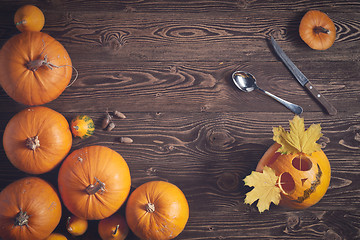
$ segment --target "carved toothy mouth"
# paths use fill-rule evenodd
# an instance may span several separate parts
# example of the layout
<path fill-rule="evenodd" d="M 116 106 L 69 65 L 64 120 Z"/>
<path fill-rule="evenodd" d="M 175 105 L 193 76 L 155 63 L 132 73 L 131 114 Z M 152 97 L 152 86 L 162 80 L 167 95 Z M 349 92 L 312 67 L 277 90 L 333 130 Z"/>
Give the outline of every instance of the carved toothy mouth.
<path fill-rule="evenodd" d="M 317 164 L 318 172 L 316 173 L 316 177 L 314 181 L 311 183 L 311 187 L 305 190 L 303 196 L 297 198 L 297 200 L 293 200 L 299 203 L 301 203 L 308 198 L 309 198 L 312 193 L 315 192 L 316 189 L 319 184 L 320 186 L 321 181 L 322 171 L 320 168 L 319 164 Z"/>

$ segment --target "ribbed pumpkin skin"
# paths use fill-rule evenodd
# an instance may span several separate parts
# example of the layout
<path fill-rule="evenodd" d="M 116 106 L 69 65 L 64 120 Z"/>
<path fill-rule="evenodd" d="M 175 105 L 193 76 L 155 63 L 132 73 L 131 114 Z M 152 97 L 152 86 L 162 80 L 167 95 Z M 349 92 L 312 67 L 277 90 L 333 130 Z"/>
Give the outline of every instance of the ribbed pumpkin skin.
<path fill-rule="evenodd" d="M 62 211 L 60 201 L 58 196 L 54 189 L 45 181 L 37 177 L 28 177 L 16 181 L 7 186 L 0 194 L 0 236 L 5 240 L 37 240 L 46 238 L 57 226 L 60 220 Z M 28 228 L 26 225 L 18 226 L 14 226 L 15 219 L 20 210 L 27 213 L 29 217 L 28 222 Z"/>
<path fill-rule="evenodd" d="M 170 183 L 162 181 L 152 181 L 143 184 L 133 191 L 128 200 L 126 207 L 126 219 L 129 227 L 139 238 L 149 240 L 165 240 L 174 238 L 182 232 L 186 224 L 189 217 L 189 206 L 184 194 L 178 187 Z M 146 205 L 150 203 L 154 204 L 154 211 L 149 213 L 146 209 Z"/>
<path fill-rule="evenodd" d="M 98 220 L 108 217 L 117 211 L 125 201 L 129 193 L 131 184 L 130 172 L 127 164 L 120 154 L 107 147 L 101 146 L 88 146 L 74 151 L 65 159 L 59 171 L 58 180 L 58 186 L 63 202 L 70 212 L 79 217 L 90 220 Z M 89 194 L 86 190 L 91 184 L 96 185 L 96 179 L 105 184 L 105 191 L 100 190 L 93 194 Z"/>
<path fill-rule="evenodd" d="M 303 153 L 282 155 L 276 152 L 280 145 L 281 144 L 276 143 L 271 146 L 260 160 L 256 169 L 256 171 L 261 171 L 265 165 L 271 167 L 275 172 L 278 177 L 285 172 L 289 173 L 294 180 L 295 188 L 291 193 L 282 192 L 282 195 L 280 205 L 286 206 L 295 209 L 305 209 L 317 203 L 325 194 L 330 183 L 331 175 L 331 171 L 330 164 L 327 157 L 323 151 L 319 151 L 315 152 L 310 155 L 307 155 Z M 311 160 L 312 165 L 311 169 L 301 171 L 294 167 L 293 160 L 300 157 Z"/>
<path fill-rule="evenodd" d="M 72 65 L 70 57 L 64 47 L 57 41 L 46 33 L 38 32 L 23 32 L 11 38 L 5 43 L 0 52 L 0 84 L 5 91 L 11 98 L 20 103 L 27 105 L 41 105 L 49 102 L 55 99 L 63 92 L 70 81 L 72 74 Z M 47 61 L 54 65 L 58 66 L 51 69 L 44 65 L 40 67 L 35 71 L 28 69 L 27 65 L 30 61 L 40 59 L 44 60 L 45 55 L 47 57 Z"/>
<path fill-rule="evenodd" d="M 3 143 L 6 155 L 12 164 L 17 168 L 27 173 L 34 174 L 41 174 L 49 171 L 56 167 L 65 157 L 71 149 L 72 143 L 72 137 L 68 122 L 63 115 L 47 107 L 37 106 L 39 107 L 31 107 L 23 110 L 11 118 L 5 129 L 3 137 Z M 34 150 L 30 149 L 26 146 L 27 139 L 35 137 L 38 136 L 39 144 L 41 145 Z"/>

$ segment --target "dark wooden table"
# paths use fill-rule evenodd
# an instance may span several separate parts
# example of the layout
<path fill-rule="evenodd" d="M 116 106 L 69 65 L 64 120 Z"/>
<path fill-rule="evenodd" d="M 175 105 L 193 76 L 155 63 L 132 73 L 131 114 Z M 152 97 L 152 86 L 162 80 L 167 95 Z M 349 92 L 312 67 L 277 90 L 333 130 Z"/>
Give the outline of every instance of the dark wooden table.
<path fill-rule="evenodd" d="M 0 46 L 18 32 L 13 23 L 13 16 L 17 8 L 28 3 L 37 5 L 44 13 L 46 21 L 43 31 L 49 34 L 64 45 L 79 73 L 78 80 L 57 99 L 45 105 L 63 114 L 68 120 L 81 113 L 91 116 L 97 124 L 95 135 L 85 140 L 74 139 L 72 151 L 81 147 L 98 144 L 110 147 L 123 155 L 130 168 L 133 188 L 152 180 L 164 180 L 176 184 L 186 195 L 190 208 L 190 217 L 186 228 L 176 239 L 360 239 L 360 38 L 360 2 L 356 0 L 292 1 L 209 0 L 199 1 L 173 1 L 169 0 L 147 1 L 84 1 L 80 0 L 70 1 L 53 0 L 41 1 L 1 0 L 0 5 Z M 272 205 L 270 210 L 260 214 L 255 207 L 243 203 L 248 188 L 244 186 L 242 179 L 255 169 L 257 162 L 272 143 L 272 128 L 281 125 L 286 127 L 293 114 L 280 104 L 260 92 L 243 93 L 234 87 L 230 75 L 236 70 L 247 70 L 255 75 L 261 87 L 287 100 L 303 106 L 306 128 L 312 123 L 320 123 L 324 135 L 320 140 L 332 166 L 332 179 L 327 193 L 319 203 L 305 210 L 298 211 Z M 335 23 L 337 35 L 334 45 L 326 51 L 316 51 L 309 48 L 299 37 L 298 28 L 302 16 L 311 8 L 326 12 Z M 336 116 L 327 115 L 277 58 L 266 40 L 272 34 L 283 49 L 323 95 L 331 101 L 338 111 Z M 0 88 L 0 132 L 2 136 L 7 123 L 14 114 L 26 107 L 13 100 Z M 13 167 L 8 160 L 1 143 L 0 154 L 0 189 L 27 175 Z M 125 112 L 126 119 L 116 121 L 116 128 L 109 133 L 100 129 L 101 121 L 107 109 Z M 89 231 L 79 239 L 97 239 L 97 221 L 91 221 Z M 58 168 L 40 176 L 55 185 Z M 64 217 L 56 230 L 66 234 L 65 219 L 69 213 L 64 207 Z M 121 144 L 116 140 L 122 136 L 132 137 L 133 144 Z M 128 239 L 137 239 L 131 233 Z"/>

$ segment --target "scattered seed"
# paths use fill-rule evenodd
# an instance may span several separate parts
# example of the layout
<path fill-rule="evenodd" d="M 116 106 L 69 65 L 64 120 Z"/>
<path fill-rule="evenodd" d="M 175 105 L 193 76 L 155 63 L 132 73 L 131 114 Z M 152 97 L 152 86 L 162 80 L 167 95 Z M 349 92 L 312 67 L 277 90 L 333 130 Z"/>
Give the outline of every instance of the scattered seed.
<path fill-rule="evenodd" d="M 115 123 L 111 122 L 110 122 L 107 128 L 107 132 L 108 130 L 109 132 L 113 130 L 115 127 Z"/>
<path fill-rule="evenodd" d="M 114 116 L 119 117 L 117 118 L 125 119 L 126 117 L 124 113 L 123 115 L 123 113 L 116 110 L 114 112 Z"/>
<path fill-rule="evenodd" d="M 122 143 L 129 143 L 127 144 L 133 143 L 133 139 L 129 137 L 120 137 L 119 141 Z"/>

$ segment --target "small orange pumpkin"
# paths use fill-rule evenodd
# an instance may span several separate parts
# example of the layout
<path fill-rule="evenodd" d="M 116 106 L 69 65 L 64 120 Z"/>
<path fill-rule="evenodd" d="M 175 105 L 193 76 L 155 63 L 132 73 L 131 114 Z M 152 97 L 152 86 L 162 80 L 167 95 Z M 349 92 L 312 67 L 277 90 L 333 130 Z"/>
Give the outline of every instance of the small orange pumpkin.
<path fill-rule="evenodd" d="M 189 215 L 189 206 L 184 194 L 178 187 L 173 184 L 162 181 L 152 181 L 143 184 L 133 191 L 128 200 L 126 207 L 126 220 L 133 233 L 142 239 L 150 239 L 165 240 L 174 238 L 182 232 L 187 222 Z"/>
<path fill-rule="evenodd" d="M 22 32 L 27 31 L 37 31 L 37 32 L 41 31 L 43 27 L 45 22 L 45 18 L 43 12 L 37 7 L 33 5 L 24 5 L 17 10 L 14 16 L 14 22 L 18 30 Z"/>
<path fill-rule="evenodd" d="M 94 134 L 95 128 L 94 122 L 93 121 L 89 116 L 85 115 L 78 115 L 71 121 L 70 126 L 72 132 L 74 136 L 75 137 L 79 137 L 82 139 L 88 138 L 89 137 Z"/>
<path fill-rule="evenodd" d="M 61 218 L 61 203 L 59 198 L 53 187 L 43 180 L 37 177 L 28 177 L 15 181 L 2 190 L 0 194 L 0 238 L 8 240 L 36 240 L 45 238 L 51 234 L 58 224 Z"/>
<path fill-rule="evenodd" d="M 129 193 L 131 183 L 130 172 L 127 164 L 120 154 L 107 147 L 101 146 L 89 146 L 74 151 L 65 159 L 59 171 L 58 178 L 58 187 L 64 204 L 70 212 L 80 218 L 91 220 L 99 220 L 108 217 L 117 211 L 125 201 Z"/>
<path fill-rule="evenodd" d="M 325 194 L 328 188 L 330 182 L 331 174 L 330 164 L 324 152 L 320 151 L 314 152 L 310 155 L 304 153 L 288 154 L 281 154 L 277 151 L 281 145 L 275 142 L 265 153 L 258 163 L 256 170 L 260 172 L 263 170 L 264 166 L 268 166 L 272 168 L 277 176 L 279 176 L 278 185 L 281 190 L 281 198 L 280 205 L 286 206 L 295 209 L 303 209 L 311 206 L 317 203 Z"/>
<path fill-rule="evenodd" d="M 300 23 L 299 29 L 299 33 L 301 38 L 307 45 L 313 49 L 318 50 L 325 50 L 331 47 L 335 41 L 336 35 L 336 31 L 335 26 L 332 20 L 324 13 L 320 11 L 316 10 L 311 10 L 306 13 L 303 17 Z"/>
<path fill-rule="evenodd" d="M 3 46 L 0 52 L 0 84 L 4 90 L 11 98 L 20 103 L 27 105 L 41 105 L 49 102 L 57 98 L 65 89 L 69 83 L 72 75 L 72 65 L 70 57 L 64 47 L 56 40 L 47 34 L 40 32 L 24 32 L 10 38 Z"/>
<path fill-rule="evenodd" d="M 5 129 L 3 137 L 3 142 L 5 153 L 12 164 L 17 168 L 27 173 L 34 174 L 41 174 L 49 171 L 56 167 L 65 157 L 71 149 L 72 143 L 72 137 L 68 123 L 64 116 L 57 112 L 47 107 L 38 106 L 25 109 L 13 116 L 8 123 Z"/>
<path fill-rule="evenodd" d="M 98 225 L 98 232 L 102 240 L 123 240 L 127 237 L 129 230 L 128 226 L 124 217 L 120 213 L 116 213 L 111 216 L 107 218 L 101 220 Z"/>

